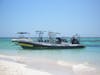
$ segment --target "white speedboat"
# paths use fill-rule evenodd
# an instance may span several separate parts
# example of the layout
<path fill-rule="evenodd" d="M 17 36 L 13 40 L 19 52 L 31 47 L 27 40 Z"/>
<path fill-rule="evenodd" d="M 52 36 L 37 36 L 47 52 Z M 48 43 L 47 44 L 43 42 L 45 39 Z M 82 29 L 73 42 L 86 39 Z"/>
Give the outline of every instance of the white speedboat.
<path fill-rule="evenodd" d="M 55 37 L 51 35 L 54 35 L 56 33 L 50 33 L 52 32 L 47 33 L 49 34 L 49 36 L 47 40 L 43 40 L 43 36 L 42 38 L 43 32 L 42 31 L 38 31 L 39 36 L 37 40 L 38 41 L 31 41 L 27 39 L 28 40 L 24 39 L 21 39 L 17 40 L 18 45 L 22 47 L 24 49 L 62 49 L 75 48 L 84 48 L 85 46 L 79 43 L 81 42 L 75 37 L 71 38 L 71 41 L 70 42 L 66 41 L 67 40 L 60 37 Z"/>

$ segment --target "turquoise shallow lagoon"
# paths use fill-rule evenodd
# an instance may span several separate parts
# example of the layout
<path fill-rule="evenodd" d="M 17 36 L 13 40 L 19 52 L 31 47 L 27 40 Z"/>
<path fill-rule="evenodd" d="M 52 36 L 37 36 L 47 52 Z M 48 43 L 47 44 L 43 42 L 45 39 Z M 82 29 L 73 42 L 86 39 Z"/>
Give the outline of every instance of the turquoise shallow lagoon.
<path fill-rule="evenodd" d="M 58 49 L 54 50 L 55 49 L 51 50 L 53 49 L 49 50 L 51 49 L 47 50 L 30 50 L 26 49 L 28 50 L 25 49 L 25 50 L 21 48 L 21 47 L 17 45 L 12 42 L 11 43 L 11 38 L 0 38 L 0 54 L 3 55 L 9 55 L 13 56 L 11 55 L 18 56 L 22 56 L 34 58 L 41 58 L 39 59 L 44 58 L 49 60 L 58 61 L 69 62 L 73 63 L 84 64 L 84 63 L 89 64 L 96 68 L 96 69 L 100 69 L 100 38 L 98 37 L 83 37 L 85 38 L 81 38 L 81 43 L 87 46 L 85 47 L 87 48 L 79 49 L 64 49 L 56 50 Z"/>

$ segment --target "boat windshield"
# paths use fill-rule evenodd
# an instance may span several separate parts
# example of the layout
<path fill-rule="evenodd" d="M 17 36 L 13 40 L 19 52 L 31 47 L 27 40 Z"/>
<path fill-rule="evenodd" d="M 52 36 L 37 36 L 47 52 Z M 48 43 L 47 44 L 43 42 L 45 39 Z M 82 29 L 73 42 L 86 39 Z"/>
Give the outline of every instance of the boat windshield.
<path fill-rule="evenodd" d="M 20 36 L 17 37 L 21 38 L 25 38 L 29 37 L 29 34 L 31 33 L 25 32 L 18 32 L 16 33 Z"/>

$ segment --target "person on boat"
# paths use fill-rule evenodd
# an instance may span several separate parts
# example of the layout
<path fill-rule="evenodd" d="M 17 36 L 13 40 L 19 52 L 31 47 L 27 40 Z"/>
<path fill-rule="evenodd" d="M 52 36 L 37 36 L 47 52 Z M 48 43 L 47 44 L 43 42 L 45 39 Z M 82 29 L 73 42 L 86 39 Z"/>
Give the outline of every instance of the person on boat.
<path fill-rule="evenodd" d="M 39 37 L 38 42 L 43 42 L 43 38 L 41 37 Z"/>
<path fill-rule="evenodd" d="M 56 43 L 59 44 L 61 44 L 62 40 L 60 37 L 55 38 L 57 39 Z"/>
<path fill-rule="evenodd" d="M 66 39 L 62 38 L 62 42 L 68 42 Z"/>
<path fill-rule="evenodd" d="M 63 42 L 69 42 L 65 39 L 60 37 L 55 38 L 57 39 L 56 43 L 59 44 L 61 44 Z"/>
<path fill-rule="evenodd" d="M 80 44 L 78 38 L 74 36 L 71 38 L 71 43 L 74 44 Z"/>

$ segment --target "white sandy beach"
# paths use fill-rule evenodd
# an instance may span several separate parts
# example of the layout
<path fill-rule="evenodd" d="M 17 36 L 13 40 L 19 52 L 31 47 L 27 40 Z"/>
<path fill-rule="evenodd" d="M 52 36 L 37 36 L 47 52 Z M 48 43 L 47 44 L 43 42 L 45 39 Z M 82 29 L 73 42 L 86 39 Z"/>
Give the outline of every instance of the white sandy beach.
<path fill-rule="evenodd" d="M 55 62 L 55 61 L 48 60 L 43 58 L 39 59 L 40 58 L 35 58 L 31 59 L 18 56 L 14 56 L 0 55 L 0 75 L 100 75 L 100 72 L 97 71 L 95 67 L 92 67 L 87 64 L 77 64 L 65 62 L 59 61 Z"/>
<path fill-rule="evenodd" d="M 5 60 L 0 60 L 0 75 L 53 75 L 51 74 L 50 73 L 41 71 L 34 69 L 27 68 L 25 64 L 17 63 L 13 61 Z"/>

